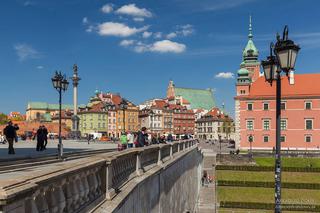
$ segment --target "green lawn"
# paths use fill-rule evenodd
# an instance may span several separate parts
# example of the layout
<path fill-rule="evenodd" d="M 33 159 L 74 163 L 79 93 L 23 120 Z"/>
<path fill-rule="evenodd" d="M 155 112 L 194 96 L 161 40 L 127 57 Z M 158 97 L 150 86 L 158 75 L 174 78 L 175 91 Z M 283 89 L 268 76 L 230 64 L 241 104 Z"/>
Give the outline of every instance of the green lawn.
<path fill-rule="evenodd" d="M 221 170 L 217 170 L 216 173 L 216 178 L 219 180 L 245 181 L 261 181 L 270 182 L 274 181 L 274 173 L 265 171 L 264 172 L 246 171 Z M 285 182 L 306 183 L 320 183 L 320 173 L 313 173 L 291 172 L 282 172 L 282 181 Z"/>
<path fill-rule="evenodd" d="M 282 157 L 282 166 L 285 167 L 309 167 L 310 165 L 310 164 L 315 168 L 320 168 L 320 158 L 288 158 L 284 157 L 283 159 Z M 275 162 L 275 159 L 270 157 L 254 157 L 255 162 L 260 166 L 274 166 Z"/>
<path fill-rule="evenodd" d="M 225 208 L 219 208 L 219 213 L 274 213 L 274 210 L 262 210 L 246 209 L 241 209 Z M 282 211 L 282 213 L 303 213 L 300 211 Z"/>
<path fill-rule="evenodd" d="M 223 201 L 246 202 L 255 202 L 274 203 L 274 188 L 266 188 L 244 187 L 223 187 L 219 186 L 218 189 L 218 202 Z M 291 204 L 320 204 L 320 190 L 315 190 L 293 189 L 282 189 L 282 203 Z"/>

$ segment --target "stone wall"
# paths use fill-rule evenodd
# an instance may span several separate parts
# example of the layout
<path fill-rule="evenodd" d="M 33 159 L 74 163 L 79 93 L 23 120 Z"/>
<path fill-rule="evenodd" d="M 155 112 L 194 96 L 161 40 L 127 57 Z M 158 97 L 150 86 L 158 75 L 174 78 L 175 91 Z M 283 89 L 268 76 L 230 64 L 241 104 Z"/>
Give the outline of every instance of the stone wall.
<path fill-rule="evenodd" d="M 186 140 L 167 144 L 155 145 L 143 148 L 135 148 L 120 152 L 101 154 L 91 157 L 49 165 L 53 169 L 47 170 L 37 170 L 19 179 L 4 181 L 0 181 L 0 213 L 7 213 L 52 212 L 126 212 L 130 213 L 151 212 L 179 213 L 188 211 L 192 212 L 196 205 L 200 184 L 202 154 L 198 148 L 196 140 Z"/>
<path fill-rule="evenodd" d="M 152 212 L 166 213 L 193 212 L 196 206 L 200 188 L 201 174 L 201 167 L 202 155 L 198 149 L 193 149 L 190 153 L 167 165 L 165 165 L 157 171 L 141 180 L 127 195 L 119 204 L 115 209 L 107 211 L 105 212 L 124 213 L 131 212 L 132 213 Z M 103 207 L 96 212 L 103 212 L 104 208 Z M 104 205 L 108 205 L 111 203 L 107 203 Z"/>

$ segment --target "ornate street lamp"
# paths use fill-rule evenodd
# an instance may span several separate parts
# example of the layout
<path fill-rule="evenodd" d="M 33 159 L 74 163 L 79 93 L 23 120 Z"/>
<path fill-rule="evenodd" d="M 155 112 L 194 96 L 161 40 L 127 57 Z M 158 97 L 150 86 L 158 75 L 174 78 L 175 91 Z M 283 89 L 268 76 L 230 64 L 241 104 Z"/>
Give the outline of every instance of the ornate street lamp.
<path fill-rule="evenodd" d="M 53 86 L 59 93 L 59 135 L 58 154 L 58 158 L 61 159 L 62 159 L 63 155 L 63 147 L 61 135 L 61 118 L 62 108 L 62 91 L 64 92 L 67 90 L 69 83 L 67 80 L 65 75 L 62 75 L 60 71 L 56 71 L 54 77 L 51 78 Z"/>
<path fill-rule="evenodd" d="M 248 140 L 249 138 L 250 148 L 250 160 L 251 160 L 253 156 L 252 149 L 253 136 L 250 134 Z"/>
<path fill-rule="evenodd" d="M 127 99 L 126 101 L 123 97 L 119 105 L 119 108 L 122 110 L 123 114 L 123 132 L 125 132 L 125 111 L 128 107 L 128 104 Z"/>
<path fill-rule="evenodd" d="M 289 72 L 294 69 L 295 64 L 298 52 L 301 48 L 292 41 L 288 39 L 288 28 L 289 27 L 285 26 L 282 39 L 277 34 L 277 42 L 274 46 L 271 42 L 270 47 L 270 55 L 266 61 L 262 61 L 262 65 L 264 72 L 265 77 L 268 82 L 272 85 L 272 81 L 276 80 L 276 143 L 275 166 L 275 213 L 281 213 L 281 129 L 280 125 L 281 119 L 281 70 L 288 76 Z M 272 48 L 276 56 L 276 57 L 272 55 Z"/>

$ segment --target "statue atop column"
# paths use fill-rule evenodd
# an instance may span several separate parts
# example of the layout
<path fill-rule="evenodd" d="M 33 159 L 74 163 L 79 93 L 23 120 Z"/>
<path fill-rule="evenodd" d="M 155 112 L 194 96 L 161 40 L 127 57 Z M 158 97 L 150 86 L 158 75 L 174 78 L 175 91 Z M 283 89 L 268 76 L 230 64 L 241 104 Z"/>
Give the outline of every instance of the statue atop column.
<path fill-rule="evenodd" d="M 81 134 L 79 130 L 79 117 L 77 116 L 78 106 L 78 86 L 79 82 L 81 79 L 78 75 L 78 67 L 75 63 L 73 66 L 73 77 L 71 78 L 73 83 L 73 106 L 72 127 L 72 134 L 73 138 L 80 138 L 81 136 Z"/>

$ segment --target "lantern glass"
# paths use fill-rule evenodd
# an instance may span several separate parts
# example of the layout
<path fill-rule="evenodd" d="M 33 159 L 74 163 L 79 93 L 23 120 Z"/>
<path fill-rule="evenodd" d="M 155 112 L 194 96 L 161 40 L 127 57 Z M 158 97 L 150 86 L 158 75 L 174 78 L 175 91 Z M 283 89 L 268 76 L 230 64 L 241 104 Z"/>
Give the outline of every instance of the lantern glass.
<path fill-rule="evenodd" d="M 271 71 L 272 73 L 272 66 L 269 64 L 265 64 L 267 65 L 263 65 L 263 68 L 266 82 L 267 81 L 271 81 L 272 75 Z"/>
<path fill-rule="evenodd" d="M 298 50 L 293 49 L 291 50 L 290 51 L 290 65 L 291 69 L 294 69 L 297 56 L 298 52 Z"/>
<path fill-rule="evenodd" d="M 279 63 L 281 69 L 288 73 L 289 71 L 294 69 L 297 56 L 298 52 L 300 48 L 297 44 L 296 46 L 293 41 L 289 40 L 284 40 L 286 41 L 280 40 L 276 45 L 275 52 L 277 56 Z"/>
<path fill-rule="evenodd" d="M 285 70 L 290 69 L 289 62 L 289 58 L 290 50 L 286 49 L 283 50 L 279 51 L 278 50 L 277 55 L 278 59 L 280 67 L 281 67 L 281 69 Z"/>
<path fill-rule="evenodd" d="M 52 79 L 52 83 L 54 88 L 57 89 L 58 89 L 59 84 L 59 80 L 55 75 Z"/>
<path fill-rule="evenodd" d="M 65 92 L 67 90 L 69 83 L 65 78 L 63 81 L 62 79 L 61 85 L 62 83 L 62 88 Z"/>

